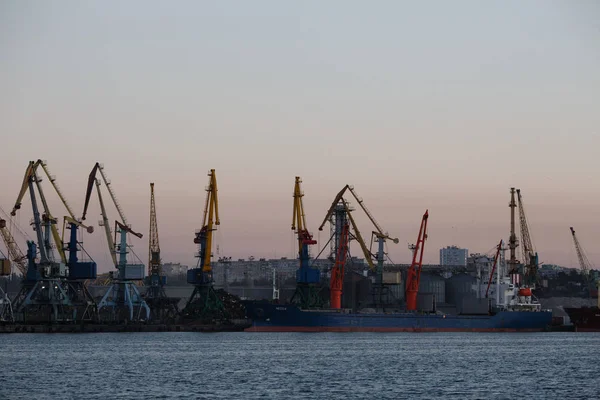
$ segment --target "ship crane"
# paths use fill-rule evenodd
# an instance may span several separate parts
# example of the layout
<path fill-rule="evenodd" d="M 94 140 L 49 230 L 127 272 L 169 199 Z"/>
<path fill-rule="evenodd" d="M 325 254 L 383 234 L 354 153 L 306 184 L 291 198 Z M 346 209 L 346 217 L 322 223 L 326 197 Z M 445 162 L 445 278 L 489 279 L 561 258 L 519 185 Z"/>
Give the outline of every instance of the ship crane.
<path fill-rule="evenodd" d="M 76 228 L 84 225 L 72 218 L 72 212 L 56 183 L 56 178 L 50 175 L 45 161 L 30 161 L 26 171 L 22 186 L 11 214 L 14 216 L 21 207 L 21 203 L 25 193 L 29 190 L 34 217 L 33 224 L 37 239 L 37 244 L 33 241 L 27 241 L 28 249 L 27 253 L 28 267 L 21 288 L 14 300 L 15 316 L 20 320 L 29 322 L 36 321 L 71 322 L 95 319 L 97 315 L 95 302 L 80 278 L 86 278 L 89 272 L 95 273 L 95 262 L 77 263 L 78 246 Z M 41 185 L 42 180 L 38 175 L 40 165 L 71 216 L 66 218 L 74 227 L 68 246 L 64 244 L 64 227 L 62 239 L 58 234 L 57 219 L 52 216 Z M 38 208 L 36 190 L 43 207 L 43 215 Z M 55 248 L 58 252 L 61 260 L 55 261 L 53 252 Z M 40 261 L 35 260 L 39 247 Z M 69 250 L 69 260 L 66 259 L 65 249 Z"/>
<path fill-rule="evenodd" d="M 148 266 L 147 289 L 145 295 L 145 299 L 151 310 L 152 318 L 165 322 L 170 320 L 174 320 L 177 315 L 177 304 L 180 298 L 175 298 L 171 299 L 167 297 L 164 287 L 166 283 L 166 277 L 162 273 L 162 262 L 160 252 L 157 217 L 154 190 L 154 183 L 150 183 L 150 218 L 149 241 L 149 255 Z"/>
<path fill-rule="evenodd" d="M 511 188 L 510 191 L 511 195 L 511 199 L 509 204 L 510 210 L 510 231 L 509 242 L 510 258 L 508 262 L 509 273 L 511 276 L 512 283 L 519 283 L 520 275 L 519 267 L 520 263 L 516 256 L 516 249 L 519 245 L 515 229 L 515 209 L 517 205 L 515 201 L 515 188 Z"/>
<path fill-rule="evenodd" d="M 194 241 L 199 247 L 198 253 L 195 255 L 198 259 L 198 264 L 196 268 L 188 270 L 187 277 L 187 282 L 194 285 L 194 290 L 183 311 L 182 311 L 184 319 L 191 320 L 209 320 L 227 317 L 223 303 L 214 289 L 213 280 L 212 268 L 211 264 L 213 233 L 220 224 L 218 204 L 218 189 L 215 169 L 211 169 L 208 175 L 208 183 L 202 222 L 202 228 L 196 231 Z"/>
<path fill-rule="evenodd" d="M 574 228 L 570 226 L 570 229 L 574 243 L 582 275 L 587 283 L 588 289 L 588 293 L 590 292 L 591 280 L 590 272 L 592 269 L 592 265 L 587 256 L 576 235 Z M 600 293 L 598 299 L 598 306 L 600 309 Z M 600 281 L 598 281 L 597 284 L 600 289 Z"/>
<path fill-rule="evenodd" d="M 348 189 L 375 228 L 372 232 L 372 244 L 375 240 L 378 244 L 378 250 L 376 255 L 373 254 L 370 248 L 367 248 L 363 239 L 350 212 L 346 213 L 352 225 L 355 235 L 367 262 L 370 268 L 376 272 L 376 283 L 373 289 L 373 297 L 376 305 L 381 306 L 387 296 L 386 291 L 388 288 L 383 285 L 383 267 L 385 259 L 385 241 L 390 240 L 395 244 L 399 243 L 399 238 L 393 238 L 386 232 L 376 220 L 364 203 L 363 199 L 358 196 L 353 186 L 345 185 L 342 189 L 336 196 L 325 218 L 319 228 L 321 231 L 326 223 L 336 211 L 336 209 L 343 211 L 344 207 L 347 203 L 343 196 Z M 335 243 L 339 244 L 339 233 Z M 376 267 L 373 262 L 374 257 L 377 261 Z M 341 225 L 338 230 L 341 234 Z"/>
<path fill-rule="evenodd" d="M 295 179 L 293 198 L 293 215 L 291 229 L 295 231 L 297 235 L 298 245 L 299 268 L 296 272 L 296 289 L 291 301 L 300 305 L 301 308 L 314 308 L 321 307 L 323 303 L 320 292 L 320 270 L 310 266 L 309 246 L 313 245 L 317 243 L 313 238 L 307 227 L 303 203 L 303 199 L 304 194 L 301 188 L 301 178 L 297 176 Z"/>
<path fill-rule="evenodd" d="M 150 308 L 142 297 L 137 287 L 137 283 L 141 283 L 144 278 L 145 266 L 141 264 L 128 264 L 127 259 L 128 250 L 131 246 L 127 242 L 127 233 L 129 233 L 141 239 L 143 235 L 133 230 L 129 224 L 112 188 L 110 180 L 106 176 L 103 165 L 97 162 L 90 173 L 88 181 L 82 219 L 85 220 L 92 192 L 95 185 L 101 210 L 102 221 L 98 224 L 104 227 L 105 233 L 110 254 L 117 273 L 116 278 L 113 274 L 107 291 L 97 306 L 100 314 L 107 314 L 106 317 L 113 322 L 150 320 Z M 115 220 L 114 240 L 111 234 L 109 221 L 101 192 L 101 181 L 103 181 L 118 212 L 120 220 Z M 96 178 L 98 171 L 101 178 Z"/>
<path fill-rule="evenodd" d="M 424 251 L 424 247 L 427 235 L 428 209 L 423 216 L 417 240 L 415 244 L 412 261 L 407 273 L 406 298 L 406 308 L 410 311 L 417 311 L 417 296 L 419 289 L 420 279 L 422 268 L 422 263 Z"/>
<path fill-rule="evenodd" d="M 526 262 L 524 274 L 524 281 L 525 285 L 534 289 L 538 278 L 538 269 L 539 267 L 538 254 L 535 250 L 531 237 L 520 189 L 516 189 L 519 212 L 519 217 L 521 237 L 522 263 Z"/>
<path fill-rule="evenodd" d="M 501 240 L 497 246 L 496 248 L 496 252 L 494 258 L 493 264 L 488 282 L 488 283 L 485 294 L 485 298 L 487 299 L 489 294 L 489 290 L 492 282 L 495 271 L 496 271 L 499 258 L 502 248 L 503 240 Z"/>

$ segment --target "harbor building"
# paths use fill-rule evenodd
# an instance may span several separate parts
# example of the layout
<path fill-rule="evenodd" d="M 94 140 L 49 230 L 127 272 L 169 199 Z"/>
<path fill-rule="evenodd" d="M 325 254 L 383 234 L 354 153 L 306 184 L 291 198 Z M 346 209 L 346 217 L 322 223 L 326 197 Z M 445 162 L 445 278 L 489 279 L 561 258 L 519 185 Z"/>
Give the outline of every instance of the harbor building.
<path fill-rule="evenodd" d="M 467 266 L 468 249 L 460 248 L 456 246 L 448 246 L 445 248 L 440 249 L 440 265 L 444 266 L 448 265 L 455 266 Z"/>

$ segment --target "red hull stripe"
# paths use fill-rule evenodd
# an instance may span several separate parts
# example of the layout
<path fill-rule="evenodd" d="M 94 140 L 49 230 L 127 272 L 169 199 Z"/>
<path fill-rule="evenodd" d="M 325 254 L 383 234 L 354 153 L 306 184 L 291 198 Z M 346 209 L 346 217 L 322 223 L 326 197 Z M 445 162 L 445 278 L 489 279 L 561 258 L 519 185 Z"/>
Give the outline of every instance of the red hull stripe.
<path fill-rule="evenodd" d="M 286 326 L 254 326 L 245 329 L 246 332 L 540 332 L 544 330 L 540 329 L 520 329 L 498 328 L 413 328 L 391 327 L 308 327 Z"/>

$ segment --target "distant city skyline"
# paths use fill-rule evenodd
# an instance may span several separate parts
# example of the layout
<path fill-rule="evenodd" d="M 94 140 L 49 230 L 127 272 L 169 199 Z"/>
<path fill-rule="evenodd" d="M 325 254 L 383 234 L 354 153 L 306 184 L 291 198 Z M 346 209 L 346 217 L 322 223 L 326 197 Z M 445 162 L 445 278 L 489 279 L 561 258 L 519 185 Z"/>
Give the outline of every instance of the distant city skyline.
<path fill-rule="evenodd" d="M 400 242 L 387 244 L 391 261 L 410 263 L 408 244 L 416 241 L 421 215 L 429 208 L 429 233 L 424 262 L 438 263 L 439 249 L 458 242 L 472 252 L 490 252 L 501 238 L 508 240 L 510 187 L 521 188 L 534 243 L 542 262 L 578 267 L 569 227 L 573 225 L 595 268 L 600 267 L 600 210 L 600 170 L 596 163 L 600 140 L 600 74 L 600 33 L 597 29 L 598 2 L 458 2 L 433 4 L 387 1 L 373 3 L 350 1 L 312 2 L 180 2 L 178 7 L 152 1 L 106 2 L 44 2 L 16 1 L 0 3 L 0 88 L 0 120 L 2 167 L 0 206 L 10 213 L 29 160 L 45 159 L 76 212 L 81 214 L 88 175 L 96 161 L 103 163 L 128 220 L 144 237 L 130 239 L 138 256 L 147 264 L 150 182 L 155 182 L 158 225 L 163 261 L 195 265 L 194 230 L 200 229 L 208 170 L 215 167 L 219 188 L 221 223 L 214 237 L 220 255 L 236 258 L 295 256 L 296 243 L 291 228 L 294 176 L 302 176 L 308 225 L 319 243 L 311 251 L 314 256 L 329 238 L 329 231 L 316 231 L 336 193 L 346 184 L 353 185 L 377 220 Z M 84 246 L 105 273 L 112 264 L 101 229 L 97 196 L 93 193 L 88 220 L 97 230 L 84 236 Z M 15 220 L 30 234 L 31 207 L 27 196 Z M 44 181 L 52 212 L 61 219 L 65 210 Z M 365 239 L 370 239 L 371 225 L 358 210 L 354 212 Z M 111 222 L 118 216 L 112 204 L 108 211 Z M 361 256 L 358 246 L 352 245 L 352 255 Z"/>

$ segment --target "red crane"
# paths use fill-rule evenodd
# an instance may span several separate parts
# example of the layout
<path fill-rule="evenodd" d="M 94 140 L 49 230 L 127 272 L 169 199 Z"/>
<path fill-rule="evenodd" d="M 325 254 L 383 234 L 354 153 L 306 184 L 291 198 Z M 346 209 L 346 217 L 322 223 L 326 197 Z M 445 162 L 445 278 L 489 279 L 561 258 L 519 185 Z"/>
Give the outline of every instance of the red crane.
<path fill-rule="evenodd" d="M 417 294 L 418 294 L 424 249 L 425 240 L 427 239 L 427 233 L 428 209 L 423 216 L 418 236 L 413 253 L 413 257 L 412 262 L 407 274 L 406 299 L 406 308 L 410 311 L 415 311 L 417 308 Z M 417 253 L 420 253 L 418 263 L 417 260 Z"/>
<path fill-rule="evenodd" d="M 348 252 L 349 230 L 349 226 L 347 222 L 343 227 L 340 238 L 340 242 L 338 248 L 335 265 L 331 271 L 330 288 L 330 301 L 332 309 L 341 309 L 341 302 L 343 286 L 344 271 Z"/>
<path fill-rule="evenodd" d="M 502 240 L 501 240 L 497 247 L 497 250 L 495 255 L 492 269 L 490 275 L 488 283 L 486 290 L 485 298 L 488 298 L 489 291 L 493 276 L 496 269 L 499 256 L 502 245 Z"/>

